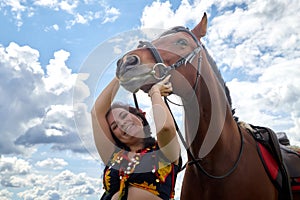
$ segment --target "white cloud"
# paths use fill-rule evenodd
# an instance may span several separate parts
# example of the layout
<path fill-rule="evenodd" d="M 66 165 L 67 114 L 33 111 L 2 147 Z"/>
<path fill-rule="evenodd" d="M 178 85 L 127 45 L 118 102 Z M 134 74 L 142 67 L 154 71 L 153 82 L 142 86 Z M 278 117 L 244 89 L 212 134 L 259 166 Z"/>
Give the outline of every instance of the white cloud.
<path fill-rule="evenodd" d="M 58 0 L 36 0 L 34 3 L 34 4 L 39 6 L 53 8 L 58 7 L 57 4 L 58 4 Z"/>
<path fill-rule="evenodd" d="M 53 199 L 77 199 L 83 196 L 96 195 L 95 193 L 100 190 L 97 189 L 99 182 L 98 180 L 90 178 L 90 177 L 79 175 L 78 177 L 76 174 L 69 172 L 71 173 L 70 177 L 65 177 L 59 180 L 56 178 L 62 175 L 60 174 L 49 179 L 48 178 L 48 183 L 43 185 L 36 185 L 36 186 L 22 192 L 19 192 L 17 195 L 23 199 L 52 199 L 53 197 L 57 197 Z M 77 179 L 81 177 L 82 185 L 73 185 L 69 183 L 73 179 Z"/>
<path fill-rule="evenodd" d="M 144 9 L 141 20 L 141 28 L 168 28 L 174 25 L 181 22 L 177 22 L 174 20 L 169 20 L 174 18 L 175 15 L 171 8 L 171 3 L 168 1 L 164 2 L 156 1 L 149 6 L 146 6 Z"/>
<path fill-rule="evenodd" d="M 72 28 L 74 25 L 79 24 L 88 24 L 93 21 L 97 20 L 101 20 L 101 24 L 109 23 L 113 23 L 116 19 L 117 20 L 120 15 L 120 12 L 117 8 L 113 7 L 109 7 L 105 5 L 100 5 L 101 9 L 100 7 L 98 11 L 87 11 L 83 13 L 79 13 L 79 12 L 73 14 L 73 18 L 75 19 L 65 21 L 67 25 L 66 28 L 68 29 Z"/>
<path fill-rule="evenodd" d="M 299 67 L 295 67 L 300 65 L 300 59 L 287 61 L 283 60 L 275 65 L 268 67 L 260 77 L 257 82 L 241 81 L 235 79 L 229 82 L 228 85 L 231 90 L 234 106 L 236 107 L 237 115 L 242 120 L 250 122 L 258 125 L 271 127 L 276 131 L 283 131 L 287 132 L 289 138 L 293 141 L 292 143 L 299 145 L 300 143 L 300 134 L 298 130 L 299 126 L 300 113 L 298 111 L 300 107 L 300 103 L 299 99 L 300 89 L 299 83 L 300 71 Z"/>
<path fill-rule="evenodd" d="M 10 0 L 6 0 L 8 1 L 2 2 L 8 6 L 10 6 L 12 11 L 15 12 L 23 11 L 25 10 L 25 6 L 21 5 L 21 2 L 23 1 Z"/>
<path fill-rule="evenodd" d="M 26 175 L 30 174 L 32 167 L 29 162 L 23 159 L 20 159 L 16 157 L 5 157 L 3 155 L 0 159 L 0 163 L 1 185 L 5 187 L 24 187 L 27 183 L 27 182 L 24 178 Z"/>
<path fill-rule="evenodd" d="M 58 10 L 58 0 L 36 0 L 35 2 L 34 0 L 34 5 L 40 6 L 42 7 L 46 7 L 56 10 Z"/>
<path fill-rule="evenodd" d="M 233 69 L 243 67 L 243 70 L 253 74 L 260 74 L 264 71 L 256 68 L 264 68 L 270 65 L 274 57 L 282 55 L 292 59 L 299 55 L 297 48 L 299 41 L 299 34 L 300 25 L 297 20 L 300 16 L 299 11 L 299 4 L 293 0 L 284 2 L 278 1 L 271 2 L 267 1 L 248 1 L 244 0 L 238 1 L 222 1 L 216 0 L 214 1 L 197 1 L 192 4 L 187 1 L 182 1 L 176 10 L 172 10 L 170 1 L 161 2 L 157 0 L 150 5 L 145 7 L 141 19 L 141 28 L 147 28 L 151 27 L 162 28 L 169 28 L 178 25 L 186 25 L 190 22 L 198 23 L 205 11 L 210 18 L 212 7 L 213 5 L 218 12 L 208 23 L 208 31 L 207 35 L 204 39 L 217 62 L 221 65 L 226 65 Z M 268 60 L 261 61 L 261 56 Z"/>
<path fill-rule="evenodd" d="M 70 53 L 63 50 L 58 51 L 54 53 L 54 57 L 44 71 L 39 62 L 39 52 L 28 46 L 20 46 L 15 43 L 11 43 L 6 47 L 0 46 L 0 72 L 1 76 L 0 83 L 0 89 L 1 95 L 6 97 L 0 99 L 1 112 L 0 114 L 4 124 L 0 127 L 2 136 L 6 139 L 0 141 L 0 154 L 21 153 L 29 153 L 36 148 L 36 144 L 49 144 L 56 149 L 69 149 L 75 151 L 83 151 L 79 138 L 76 133 L 76 129 L 73 118 L 72 94 L 75 81 L 77 76 L 65 65 Z"/>
<path fill-rule="evenodd" d="M 299 53 L 297 49 L 297 42 L 300 43 L 294 38 L 299 38 L 300 23 L 295 21 L 300 17 L 300 15 L 297 10 L 299 9 L 299 4 L 293 1 L 285 3 L 279 1 L 269 2 L 254 1 L 231 12 L 226 12 L 223 14 L 215 17 L 210 24 L 208 34 L 206 40 L 218 63 L 222 65 L 226 65 L 233 69 L 236 68 L 241 68 L 249 74 L 262 74 L 264 69 L 272 65 L 273 60 L 279 57 L 283 57 L 287 59 L 291 59 L 296 58 Z"/>
<path fill-rule="evenodd" d="M 44 7 L 55 10 L 56 11 L 60 11 L 58 10 L 64 11 L 70 14 L 73 14 L 75 9 L 78 7 L 79 1 L 61 0 L 38 0 L 34 2 L 34 5 Z"/>
<path fill-rule="evenodd" d="M 83 196 L 96 195 L 99 191 L 99 185 L 101 180 L 98 177 L 94 178 L 89 177 L 84 173 L 76 174 L 68 170 L 65 170 L 54 176 L 48 178 L 47 184 L 41 184 L 19 193 L 18 195 L 22 198 L 27 199 L 25 198 L 38 199 L 49 199 L 49 197 L 54 195 L 61 198 L 58 199 L 77 199 Z"/>
<path fill-rule="evenodd" d="M 114 46 L 114 48 L 113 52 L 116 54 L 120 55 L 122 52 L 122 50 L 119 45 L 115 45 L 117 46 Z"/>
<path fill-rule="evenodd" d="M 105 14 L 104 21 L 103 19 L 102 24 L 104 24 L 110 22 L 110 23 L 115 21 L 119 16 L 120 15 L 120 11 L 117 9 L 113 7 L 108 7 L 110 8 L 106 7 L 104 12 Z"/>
<path fill-rule="evenodd" d="M 31 166 L 28 162 L 23 159 L 19 159 L 16 157 L 8 157 L 2 156 L 0 159 L 0 174 L 3 175 L 8 175 L 6 174 L 13 175 L 24 175 L 29 173 L 31 168 Z"/>
<path fill-rule="evenodd" d="M 77 7 L 79 3 L 79 1 L 77 0 L 64 0 L 60 1 L 58 5 L 59 5 L 60 9 L 67 12 L 68 13 L 72 14 Z"/>
<path fill-rule="evenodd" d="M 62 169 L 69 164 L 63 159 L 59 158 L 47 158 L 46 160 L 38 161 L 35 165 L 39 167 L 51 169 L 56 170 Z"/>
<path fill-rule="evenodd" d="M 25 7 L 27 6 L 22 5 L 23 1 L 21 0 L 8 0 L 0 2 L 0 10 L 4 9 L 4 15 L 5 15 L 9 12 L 11 13 L 13 18 L 16 20 L 16 24 L 18 28 L 22 26 L 23 25 L 22 16 L 22 15 L 24 12 L 28 12 L 29 17 L 30 15 L 30 8 Z M 8 12 L 6 9 L 6 8 L 9 10 Z"/>
<path fill-rule="evenodd" d="M 76 24 L 86 24 L 88 23 L 88 19 L 84 16 L 80 15 L 82 14 L 77 13 L 74 17 L 74 19 L 67 22 L 67 27 L 65 28 L 69 29 L 71 28 Z"/>
<path fill-rule="evenodd" d="M 30 2 L 19 0 L 8 0 L 0 3 L 0 10 L 3 10 L 4 15 L 10 16 L 14 19 L 16 24 L 19 29 L 23 26 L 25 16 L 26 17 L 33 17 L 41 8 L 48 10 L 42 14 L 48 15 L 55 14 L 58 12 L 60 12 L 64 14 L 63 20 L 58 21 L 52 26 L 45 26 L 44 29 L 46 32 L 52 30 L 59 30 L 58 24 L 64 22 L 66 29 L 69 29 L 78 24 L 88 24 L 93 21 L 100 19 L 102 24 L 114 22 L 120 16 L 120 12 L 117 8 L 109 6 L 103 1 L 100 2 L 92 0 L 93 1 L 65 0 L 37 0 L 32 3 Z M 82 6 L 88 7 L 88 9 L 81 10 Z M 61 27 L 64 25 L 60 25 Z"/>
<path fill-rule="evenodd" d="M 9 189 L 18 188 L 18 191 L 14 194 L 19 196 L 19 198 L 26 199 L 79 199 L 83 197 L 93 196 L 97 196 L 100 194 L 101 184 L 101 178 L 97 176 L 93 177 L 88 176 L 86 173 L 76 173 L 66 170 L 56 173 L 51 169 L 59 170 L 66 166 L 66 162 L 62 159 L 56 158 L 43 160 L 35 164 L 36 168 L 33 166 L 26 160 L 14 157 L 9 157 L 3 156 L 0 160 L 0 182 L 2 187 L 8 188 L 0 190 L 0 195 L 1 199 L 14 199 L 14 195 Z M 52 172 L 45 175 L 36 169 L 41 168 L 47 168 Z M 56 166 L 62 167 L 60 169 Z"/>
<path fill-rule="evenodd" d="M 158 0 L 149 5 L 145 7 L 143 11 L 141 19 L 140 18 L 141 24 L 141 28 L 156 28 L 165 29 L 170 28 L 176 26 L 184 26 L 188 24 L 186 23 L 193 22 L 198 22 L 203 13 L 208 11 L 213 3 L 214 5 L 214 1 L 195 1 L 191 5 L 188 0 L 184 0 L 180 2 L 180 4 L 176 10 L 172 6 L 172 1 L 168 1 L 162 2 Z"/>
<path fill-rule="evenodd" d="M 54 31 L 59 31 L 60 28 L 58 24 L 53 24 L 55 25 L 45 27 L 44 30 L 45 32 Z"/>
<path fill-rule="evenodd" d="M 22 150 L 13 144 L 15 137 L 21 135 L 24 130 L 22 124 L 26 124 L 27 120 L 32 118 L 40 114 L 42 110 L 38 107 L 36 102 L 34 102 L 36 97 L 41 97 L 37 94 L 32 96 L 32 92 L 38 91 L 41 86 L 42 88 L 42 83 L 40 79 L 44 74 L 38 62 L 39 52 L 27 46 L 21 47 L 14 43 L 12 43 L 6 48 L 0 45 L 0 59 L 1 57 L 0 65 L 1 83 L 0 87 L 1 95 L 6 97 L 0 99 L 1 111 L 1 117 L 3 120 L 3 124 L 1 127 L 2 136 L 7 139 L 0 141 L 2 147 L 0 151 L 2 154 L 7 153 L 18 152 Z M 10 113 L 10 115 L 6 115 L 6 113 Z M 18 121 L 18 123 L 14 122 Z"/>
<path fill-rule="evenodd" d="M 47 75 L 42 79 L 45 83 L 46 90 L 55 94 L 55 95 L 59 95 L 64 92 L 70 90 L 73 86 L 75 82 L 76 78 L 76 74 L 72 74 L 71 69 L 68 68 L 65 63 L 70 55 L 70 53 L 63 50 L 61 50 L 54 53 L 54 59 L 51 59 L 49 65 L 48 64 L 46 68 L 47 70 Z"/>
<path fill-rule="evenodd" d="M 6 189 L 2 189 L 1 191 L 0 189 L 0 198 L 3 200 L 11 200 L 13 195 L 14 194 Z"/>
<path fill-rule="evenodd" d="M 86 24 L 87 23 L 87 19 L 84 18 L 81 14 L 77 13 L 76 15 L 75 22 L 81 24 Z"/>
<path fill-rule="evenodd" d="M 52 26 L 54 30 L 58 31 L 59 30 L 59 26 L 56 24 L 55 24 Z"/>

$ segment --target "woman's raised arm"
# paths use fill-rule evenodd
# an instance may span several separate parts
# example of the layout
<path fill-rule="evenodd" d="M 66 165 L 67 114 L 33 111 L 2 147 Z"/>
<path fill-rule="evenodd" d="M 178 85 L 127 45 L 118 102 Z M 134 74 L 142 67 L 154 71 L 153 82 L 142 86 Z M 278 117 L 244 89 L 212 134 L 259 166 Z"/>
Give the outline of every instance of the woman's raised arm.
<path fill-rule="evenodd" d="M 177 162 L 180 154 L 180 146 L 176 134 L 176 130 L 174 122 L 171 114 L 168 108 L 162 98 L 162 96 L 168 96 L 172 91 L 172 86 L 170 82 L 168 82 L 170 78 L 170 74 L 162 81 L 152 86 L 152 87 L 148 93 L 151 99 L 154 119 L 155 124 L 156 128 L 157 138 L 158 144 L 161 150 L 168 159 L 172 162 Z"/>
<path fill-rule="evenodd" d="M 115 77 L 105 88 L 100 94 L 96 100 L 91 112 L 93 131 L 94 138 L 97 149 L 100 156 L 104 163 L 107 164 L 114 150 L 115 146 L 114 141 L 111 135 L 109 125 L 107 124 L 106 115 L 119 88 L 119 80 Z"/>

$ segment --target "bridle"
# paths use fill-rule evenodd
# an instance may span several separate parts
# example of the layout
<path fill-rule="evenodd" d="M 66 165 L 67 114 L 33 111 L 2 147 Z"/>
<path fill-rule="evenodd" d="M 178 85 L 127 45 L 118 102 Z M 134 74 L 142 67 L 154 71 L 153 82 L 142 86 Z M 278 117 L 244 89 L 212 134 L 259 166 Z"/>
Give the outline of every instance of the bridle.
<path fill-rule="evenodd" d="M 168 66 L 165 65 L 163 60 L 155 46 L 150 42 L 146 41 L 140 41 L 138 47 L 139 48 L 144 47 L 148 49 L 150 51 L 156 62 L 157 63 L 153 66 L 152 71 L 151 71 L 146 74 L 150 74 L 158 81 L 159 81 L 165 78 L 170 72 L 170 71 L 175 70 L 181 66 L 187 64 L 188 62 L 191 63 L 195 57 L 195 56 L 199 54 L 197 68 L 196 80 L 192 88 L 193 88 L 193 95 L 195 95 L 200 75 L 200 70 L 201 66 L 202 56 L 201 52 L 204 48 L 203 44 L 202 44 L 190 30 L 186 28 L 181 26 L 177 26 L 168 31 L 167 31 L 160 36 L 161 37 L 170 34 L 170 32 L 184 32 L 189 34 L 193 39 L 197 46 L 197 47 L 192 50 L 194 51 L 192 51 L 186 55 L 180 58 L 174 63 L 172 65 Z M 183 105 L 176 103 L 172 101 L 167 97 L 165 97 L 165 100 L 175 105 L 179 106 L 183 106 Z M 155 69 L 158 68 L 159 73 L 160 77 L 156 76 L 156 74 Z M 136 105 L 137 105 L 136 96 L 134 92 L 134 100 Z M 194 98 L 189 98 L 192 99 Z"/>
<path fill-rule="evenodd" d="M 193 39 L 197 45 L 197 46 L 193 51 L 177 60 L 173 65 L 167 66 L 165 65 L 163 60 L 155 46 L 151 42 L 145 41 L 141 41 L 137 48 L 145 47 L 150 51 L 156 62 L 156 63 L 153 67 L 152 71 L 148 72 L 158 81 L 163 79 L 169 74 L 171 70 L 174 70 L 182 66 L 192 62 L 196 55 L 199 54 L 198 58 L 196 79 L 193 88 L 194 94 L 196 94 L 196 90 L 197 88 L 200 75 L 200 72 L 202 57 L 200 53 L 204 47 L 192 32 L 188 29 L 184 27 L 178 26 L 161 35 L 166 35 L 170 32 L 184 32 L 189 34 Z M 203 159 L 196 159 L 187 144 L 180 130 L 172 112 L 168 103 L 168 101 L 176 105 L 179 105 L 173 102 L 172 102 L 166 97 L 163 98 L 172 116 L 175 126 L 177 132 L 179 136 L 182 143 L 191 159 L 192 160 L 188 162 L 182 167 L 182 171 L 187 165 L 191 165 L 195 164 L 198 170 L 206 175 L 211 178 L 217 179 L 221 179 L 225 178 L 234 172 L 237 167 L 242 155 L 243 149 L 243 134 L 242 134 L 239 126 L 237 124 L 241 140 L 241 145 L 238 157 L 232 168 L 227 172 L 224 175 L 216 176 L 209 173 L 202 167 L 199 162 Z M 137 98 L 135 93 L 133 93 L 133 96 L 136 108 L 139 109 Z M 155 72 L 156 66 L 160 72 L 158 77 L 155 74 Z"/>
<path fill-rule="evenodd" d="M 156 63 L 153 67 L 153 71 L 152 72 L 154 71 L 156 67 L 161 67 L 161 69 L 159 69 L 160 73 L 160 77 L 154 76 L 155 79 L 159 81 L 165 78 L 171 70 L 175 70 L 176 69 L 184 64 L 185 65 L 189 62 L 191 63 L 197 54 L 199 54 L 202 49 L 203 49 L 203 45 L 199 42 L 194 34 L 186 28 L 179 26 L 177 26 L 170 30 L 160 36 L 161 37 L 168 34 L 168 32 L 172 31 L 173 32 L 185 32 L 192 36 L 193 40 L 196 42 L 197 46 L 193 51 L 177 60 L 176 62 L 169 66 L 165 65 L 163 60 L 155 46 L 150 42 L 146 41 L 140 41 L 138 47 L 139 48 L 144 47 L 148 49 L 151 53 L 155 59 Z M 198 62 L 198 67 L 197 72 L 199 73 L 201 62 Z"/>

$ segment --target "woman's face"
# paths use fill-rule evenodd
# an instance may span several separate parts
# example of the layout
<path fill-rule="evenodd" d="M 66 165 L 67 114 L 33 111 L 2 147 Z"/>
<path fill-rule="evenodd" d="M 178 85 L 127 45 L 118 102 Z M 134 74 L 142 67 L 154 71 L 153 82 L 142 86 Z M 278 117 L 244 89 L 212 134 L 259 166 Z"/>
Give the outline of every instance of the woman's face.
<path fill-rule="evenodd" d="M 127 145 L 129 145 L 140 140 L 144 138 L 145 136 L 143 129 L 142 119 L 131 113 L 129 111 L 122 108 L 115 108 L 110 111 L 110 112 L 107 117 L 107 120 L 110 127 L 114 135 L 123 143 Z"/>

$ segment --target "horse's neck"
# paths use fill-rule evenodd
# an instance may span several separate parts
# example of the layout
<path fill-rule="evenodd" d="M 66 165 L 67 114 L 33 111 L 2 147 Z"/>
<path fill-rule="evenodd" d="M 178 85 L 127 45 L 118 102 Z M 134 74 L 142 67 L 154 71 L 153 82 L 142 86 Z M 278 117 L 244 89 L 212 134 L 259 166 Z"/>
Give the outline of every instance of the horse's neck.
<path fill-rule="evenodd" d="M 229 169 L 232 165 L 232 162 L 224 162 L 224 158 L 235 161 L 240 145 L 240 139 L 237 131 L 235 122 L 231 120 L 232 116 L 228 107 L 226 114 L 224 124 L 217 124 L 223 120 L 219 119 L 212 119 L 210 120 L 206 118 L 206 114 L 204 113 L 197 116 L 195 108 L 189 106 L 185 106 L 185 120 L 186 128 L 185 126 L 187 144 L 195 158 L 203 158 L 203 161 L 207 164 L 206 168 L 209 168 L 216 171 L 216 174 L 225 169 Z M 217 138 L 215 142 L 213 138 L 213 135 Z M 219 166 L 223 166 L 223 168 L 219 170 Z M 198 121 L 194 120 L 198 117 Z M 203 111 L 203 108 L 198 108 Z"/>
<path fill-rule="evenodd" d="M 227 141 L 234 139 L 230 131 L 236 131 L 236 127 L 234 125 L 230 107 L 227 100 L 224 90 L 215 76 L 214 72 L 202 65 L 201 75 L 201 79 L 198 86 L 194 100 L 189 98 L 184 98 L 185 119 L 186 129 L 186 136 L 188 144 L 196 157 L 204 157 L 215 149 L 224 149 L 231 148 Z"/>

